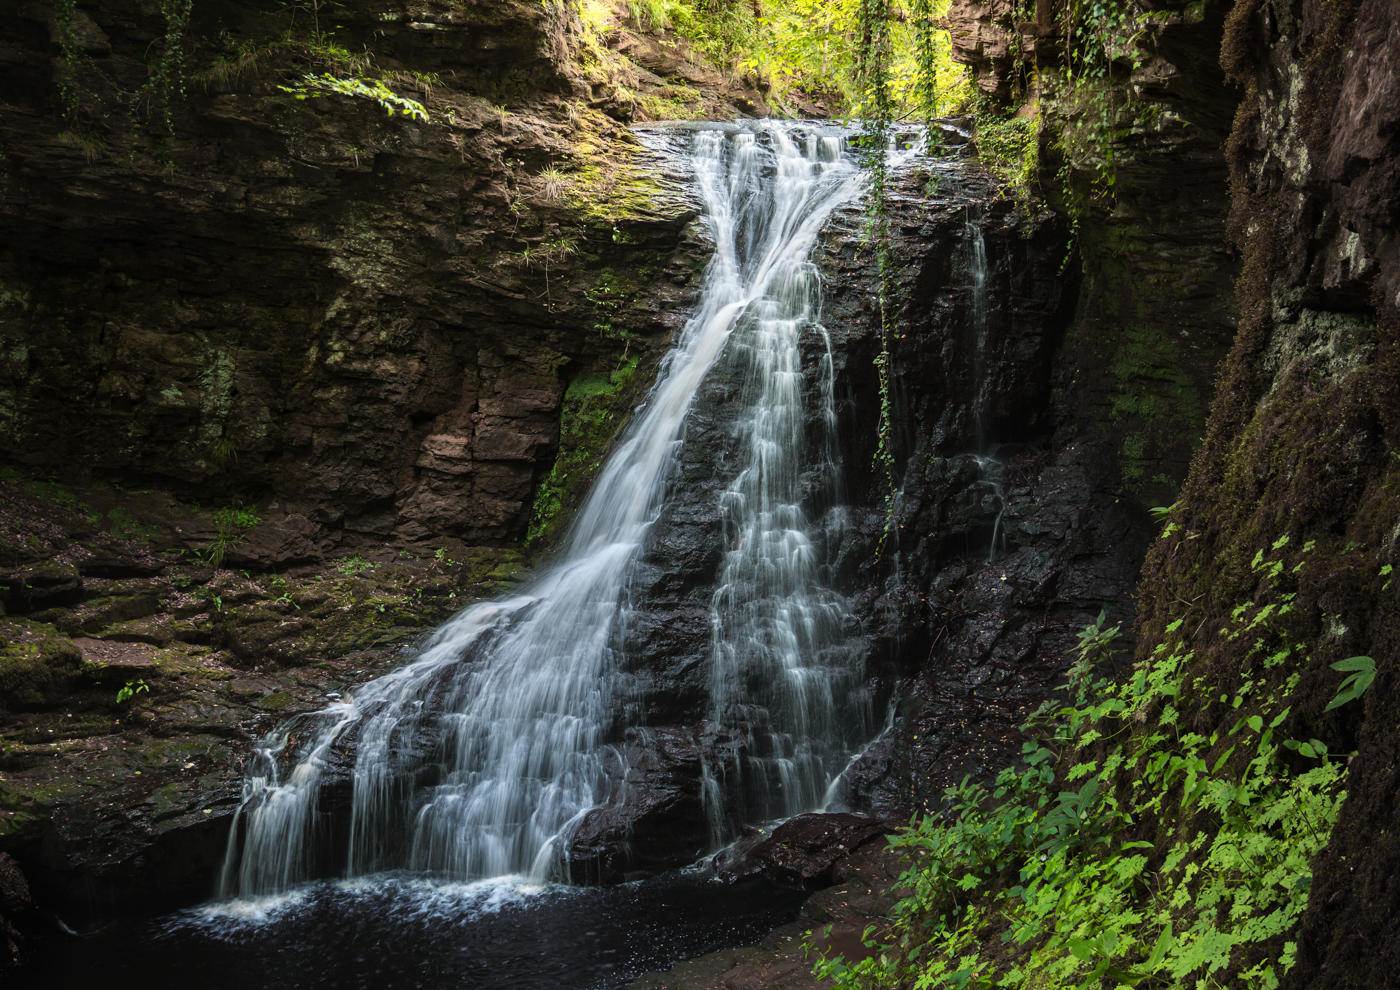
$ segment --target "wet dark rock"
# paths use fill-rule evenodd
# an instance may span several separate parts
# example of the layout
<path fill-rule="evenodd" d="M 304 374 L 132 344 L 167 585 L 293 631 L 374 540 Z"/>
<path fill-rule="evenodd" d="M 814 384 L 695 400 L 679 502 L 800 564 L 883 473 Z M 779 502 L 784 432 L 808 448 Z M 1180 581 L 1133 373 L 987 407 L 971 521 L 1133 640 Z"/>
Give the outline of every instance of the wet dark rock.
<path fill-rule="evenodd" d="M 693 863 L 710 848 L 711 830 L 702 797 L 703 760 L 727 757 L 737 741 L 730 736 L 715 733 L 711 727 L 662 726 L 628 730 L 625 742 L 610 749 L 605 767 L 614 791 L 610 802 L 588 814 L 572 838 L 569 859 L 571 877 L 577 882 L 610 883 L 624 882 Z"/>
<path fill-rule="evenodd" d="M 226 552 L 225 559 L 230 566 L 237 568 L 248 567 L 260 570 L 284 570 L 292 566 L 311 563 L 322 558 L 326 546 L 321 527 L 300 514 L 290 514 L 279 519 L 265 521 L 252 528 Z"/>
<path fill-rule="evenodd" d="M 14 923 L 15 918 L 31 911 L 34 906 L 27 881 L 17 864 L 8 854 L 0 853 L 0 932 L 6 940 L 3 951 L 5 963 L 13 963 L 20 959 L 25 943 L 24 937 Z"/>
<path fill-rule="evenodd" d="M 33 903 L 27 881 L 12 857 L 4 853 L 0 853 L 0 914 L 8 917 L 20 911 L 30 908 Z"/>
<path fill-rule="evenodd" d="M 894 831 L 890 823 L 865 816 L 846 813 L 806 814 L 792 818 L 771 830 L 743 838 L 714 858 L 713 865 L 718 876 L 732 882 L 760 874 L 781 885 L 811 890 L 827 887 L 838 880 L 838 864 L 846 860 L 862 847 Z"/>

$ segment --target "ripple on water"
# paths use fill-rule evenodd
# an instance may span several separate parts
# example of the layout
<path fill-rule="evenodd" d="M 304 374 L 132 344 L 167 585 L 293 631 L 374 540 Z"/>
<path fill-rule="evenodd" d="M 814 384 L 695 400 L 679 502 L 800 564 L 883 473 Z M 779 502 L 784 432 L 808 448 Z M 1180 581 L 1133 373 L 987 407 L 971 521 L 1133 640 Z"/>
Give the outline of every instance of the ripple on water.
<path fill-rule="evenodd" d="M 104 983 L 225 990 L 303 988 L 505 990 L 611 990 L 646 972 L 719 948 L 749 944 L 794 916 L 802 896 L 761 882 L 726 884 L 695 870 L 605 889 L 544 884 L 517 876 L 470 882 L 403 872 L 320 881 L 281 894 L 221 900 L 154 919 L 113 926 L 80 940 L 42 946 L 30 963 L 14 973 L 16 987 L 50 988 Z"/>

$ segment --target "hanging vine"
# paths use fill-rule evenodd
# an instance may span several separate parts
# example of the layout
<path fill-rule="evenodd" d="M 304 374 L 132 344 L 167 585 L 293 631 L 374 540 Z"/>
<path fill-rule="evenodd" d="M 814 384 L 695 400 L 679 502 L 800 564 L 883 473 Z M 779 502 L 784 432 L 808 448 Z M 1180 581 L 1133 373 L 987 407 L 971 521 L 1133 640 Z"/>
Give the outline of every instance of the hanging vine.
<path fill-rule="evenodd" d="M 104 88 L 116 91 L 116 101 L 124 110 L 134 129 L 158 117 L 162 119 L 167 133 L 173 133 L 173 109 L 176 99 L 186 96 L 187 39 L 194 0 L 159 0 L 158 6 L 165 23 L 165 31 L 147 64 L 147 79 L 133 91 L 123 91 L 99 69 L 85 49 L 79 32 L 80 16 L 75 0 L 57 0 L 54 10 L 54 21 L 62 58 L 57 77 L 65 117 L 72 119 L 83 100 L 101 101 L 99 94 L 84 82 L 85 78 L 97 78 Z"/>
<path fill-rule="evenodd" d="M 56 75 L 65 117 L 71 117 L 84 97 L 96 95 L 82 87 L 83 70 L 91 68 L 91 59 L 81 45 L 77 33 L 75 0 L 58 0 L 54 10 L 55 26 L 62 58 Z"/>
<path fill-rule="evenodd" d="M 166 33 L 163 42 L 152 61 L 148 64 L 149 74 L 145 83 L 127 99 L 128 111 L 134 123 L 144 101 L 146 108 L 145 116 L 148 121 L 157 107 L 161 111 L 167 132 L 173 133 L 172 107 L 177 96 L 182 99 L 186 96 L 186 54 L 184 42 L 194 0 L 159 0 L 159 5 L 166 24 Z"/>
<path fill-rule="evenodd" d="M 874 252 L 877 270 L 876 302 L 880 349 L 874 360 L 879 383 L 880 409 L 874 465 L 886 484 L 886 521 L 880 547 L 893 526 L 897 482 L 893 449 L 892 336 L 890 296 L 891 264 L 890 226 L 887 206 L 889 129 L 895 115 L 889 77 L 892 46 L 890 34 L 890 0 L 859 0 L 858 19 L 860 42 L 858 56 L 858 77 L 861 88 L 861 161 L 869 177 L 865 240 Z"/>
<path fill-rule="evenodd" d="M 938 63 L 938 41 L 937 0 L 912 0 L 910 12 L 914 35 L 914 58 L 916 69 L 913 94 L 926 122 L 930 123 L 939 110 Z"/>

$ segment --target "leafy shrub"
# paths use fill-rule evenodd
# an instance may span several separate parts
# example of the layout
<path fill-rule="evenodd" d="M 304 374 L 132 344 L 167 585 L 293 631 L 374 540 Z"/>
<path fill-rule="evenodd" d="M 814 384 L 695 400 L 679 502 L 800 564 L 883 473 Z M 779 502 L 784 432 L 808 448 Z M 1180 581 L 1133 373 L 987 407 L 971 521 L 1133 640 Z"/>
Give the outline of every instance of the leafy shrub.
<path fill-rule="evenodd" d="M 282 90 L 292 94 L 299 100 L 315 98 L 327 93 L 363 98 L 374 101 L 390 115 L 400 114 L 425 122 L 429 121 L 429 114 L 421 103 L 398 95 L 391 90 L 382 80 L 357 77 L 339 78 L 329 73 L 315 74 L 307 73 L 301 81 L 291 86 L 278 86 Z"/>
<path fill-rule="evenodd" d="M 372 568 L 373 564 L 356 555 L 342 559 L 335 567 L 342 574 L 349 576 L 354 576 L 359 574 L 368 569 Z"/>
<path fill-rule="evenodd" d="M 1026 728 L 1035 738 L 1023 746 L 1023 766 L 1002 771 L 991 793 L 967 780 L 947 792 L 953 807 L 946 819 L 924 818 L 891 839 L 913 863 L 899 883 L 913 893 L 898 905 L 896 922 L 878 941 L 868 929 L 866 944 L 879 953 L 852 964 L 840 956 L 820 961 L 816 972 L 843 990 L 898 986 L 1099 988 L 1107 985 L 1238 986 L 1271 990 L 1293 964 L 1297 944 L 1287 940 L 1306 907 L 1310 885 L 1309 862 L 1325 847 L 1343 802 L 1346 767 L 1320 740 L 1279 740 L 1276 734 L 1291 712 L 1280 704 L 1299 681 L 1282 666 L 1307 660 L 1277 624 L 1294 597 L 1283 593 L 1272 604 L 1239 606 L 1223 636 L 1255 640 L 1249 676 L 1232 698 L 1187 675 L 1194 657 L 1179 619 L 1167 628 L 1168 638 L 1120 684 L 1094 674 L 1118 633 L 1099 622 L 1084 631 L 1069 682 L 1074 704 L 1042 707 Z M 1369 658 L 1353 658 L 1331 666 L 1350 673 L 1334 704 L 1346 703 L 1364 691 L 1375 668 Z M 1230 730 L 1202 734 L 1185 715 L 1228 704 Z M 1276 577 L 1283 566 L 1259 554 L 1253 568 L 1264 579 Z M 1167 836 L 1158 845 L 1132 837 L 1136 834 Z"/>

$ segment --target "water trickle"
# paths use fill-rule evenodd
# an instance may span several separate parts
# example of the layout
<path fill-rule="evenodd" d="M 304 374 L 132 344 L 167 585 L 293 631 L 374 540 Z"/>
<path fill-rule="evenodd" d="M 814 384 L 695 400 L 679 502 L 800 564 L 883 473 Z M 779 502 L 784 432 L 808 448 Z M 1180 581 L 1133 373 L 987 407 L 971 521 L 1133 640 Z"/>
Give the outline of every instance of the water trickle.
<path fill-rule="evenodd" d="M 985 447 L 985 410 L 988 399 L 988 311 L 987 298 L 988 267 L 982 220 L 969 205 L 964 228 L 964 262 L 967 274 L 968 308 L 974 336 L 973 361 L 974 359 L 972 408 L 975 430 L 975 448 L 979 453 Z"/>
<path fill-rule="evenodd" d="M 760 814 L 819 807 L 835 768 L 868 733 L 862 724 L 837 724 L 852 668 L 841 644 L 842 605 L 815 580 L 819 566 L 802 505 L 805 461 L 801 335 L 820 331 L 816 272 L 807 258 L 830 211 L 859 194 L 859 180 L 837 137 L 798 127 L 765 124 L 694 132 L 690 160 L 715 246 L 699 304 L 624 440 L 608 460 L 574 521 L 560 561 L 515 597 L 472 606 L 435 631 L 413 663 L 359 688 L 353 697 L 288 722 L 258 744 L 229 842 L 222 892 L 249 895 L 282 889 L 310 877 L 327 845 L 320 807 L 324 779 L 337 749 L 355 743 L 350 835 L 343 871 L 353 876 L 397 866 L 467 877 L 559 877 L 569 837 L 587 811 L 608 797 L 601 752 L 629 685 L 614 648 L 625 587 L 644 537 L 661 510 L 689 408 L 701 382 L 730 341 L 748 373 L 749 412 L 743 428 L 745 467 L 724 497 L 732 548 L 724 563 L 715 609 L 714 707 L 718 719 L 744 721 L 755 746 Z M 812 473 L 836 485 L 829 344 L 817 374 L 824 439 Z M 740 682 L 743 668 L 772 679 L 755 693 Z M 711 777 L 712 803 L 718 806 L 726 789 Z"/>
<path fill-rule="evenodd" d="M 987 560 L 991 562 L 995 557 L 1000 543 L 1001 548 L 1005 550 L 1005 535 L 1002 531 L 1002 521 L 1006 508 L 1006 499 L 1003 485 L 1004 465 L 992 457 L 976 456 L 975 460 L 982 474 L 983 479 L 992 487 L 997 513 L 994 519 Z"/>

